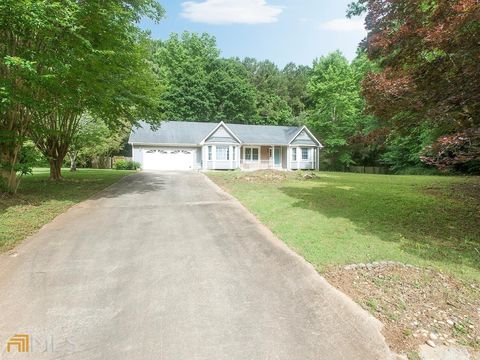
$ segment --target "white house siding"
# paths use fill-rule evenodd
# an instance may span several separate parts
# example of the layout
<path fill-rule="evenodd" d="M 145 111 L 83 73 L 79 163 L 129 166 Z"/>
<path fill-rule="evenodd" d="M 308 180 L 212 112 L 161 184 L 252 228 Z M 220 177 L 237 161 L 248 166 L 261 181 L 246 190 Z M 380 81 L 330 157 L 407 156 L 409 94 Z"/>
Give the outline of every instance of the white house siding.
<path fill-rule="evenodd" d="M 142 164 L 143 160 L 143 149 L 142 147 L 132 146 L 132 160 L 141 164 Z"/>
<path fill-rule="evenodd" d="M 229 144 L 221 143 L 223 144 L 206 143 L 202 148 L 202 168 L 205 170 L 232 170 L 236 169 L 240 167 L 240 147 L 235 144 Z M 216 150 L 217 146 L 229 146 L 229 160 L 218 160 L 216 157 Z M 208 157 L 208 150 L 211 146 L 211 152 L 212 156 L 210 160 Z M 233 152 L 235 152 L 235 160 L 233 160 Z"/>
<path fill-rule="evenodd" d="M 300 145 L 317 146 L 317 144 L 304 129 L 301 133 L 297 135 L 295 139 L 291 142 L 291 145 Z"/>
<path fill-rule="evenodd" d="M 313 146 L 303 145 L 297 145 L 299 146 L 290 147 L 288 152 L 289 160 L 289 165 L 291 170 L 299 170 L 316 169 L 316 165 L 317 163 L 316 158 L 318 153 L 317 148 Z M 302 160 L 302 148 L 307 148 L 309 152 L 309 160 Z M 293 158 L 293 152 L 296 151 L 296 162 Z"/>
<path fill-rule="evenodd" d="M 218 129 L 205 140 L 205 143 L 217 143 L 234 144 L 238 144 L 238 141 L 222 126 L 221 125 Z"/>

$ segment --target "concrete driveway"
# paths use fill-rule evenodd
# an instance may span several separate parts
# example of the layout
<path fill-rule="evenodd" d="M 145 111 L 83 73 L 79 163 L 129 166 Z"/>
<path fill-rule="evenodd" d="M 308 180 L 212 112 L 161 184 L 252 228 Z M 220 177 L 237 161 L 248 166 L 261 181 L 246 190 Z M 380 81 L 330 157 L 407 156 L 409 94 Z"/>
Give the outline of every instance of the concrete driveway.
<path fill-rule="evenodd" d="M 334 289 L 302 259 L 289 250 L 236 201 L 220 190 L 203 175 L 194 173 L 139 173 L 128 177 L 93 198 L 70 209 L 17 248 L 15 254 L 0 255 L 0 358 L 71 359 L 173 359 L 177 360 L 254 359 L 387 359 L 393 357 L 380 333 L 380 324 L 346 297 Z M 29 335 L 33 354 L 6 353 L 6 340 L 15 333 Z"/>

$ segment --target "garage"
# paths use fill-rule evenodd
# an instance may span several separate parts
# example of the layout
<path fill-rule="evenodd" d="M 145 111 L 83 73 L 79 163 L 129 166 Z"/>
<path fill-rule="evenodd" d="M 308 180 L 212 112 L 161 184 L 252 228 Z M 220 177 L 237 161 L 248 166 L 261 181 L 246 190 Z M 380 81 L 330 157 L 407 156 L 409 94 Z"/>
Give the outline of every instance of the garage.
<path fill-rule="evenodd" d="M 143 149 L 143 154 L 142 169 L 147 170 L 190 170 L 194 169 L 194 160 L 196 157 L 196 150 L 189 148 L 151 148 L 149 149 Z"/>

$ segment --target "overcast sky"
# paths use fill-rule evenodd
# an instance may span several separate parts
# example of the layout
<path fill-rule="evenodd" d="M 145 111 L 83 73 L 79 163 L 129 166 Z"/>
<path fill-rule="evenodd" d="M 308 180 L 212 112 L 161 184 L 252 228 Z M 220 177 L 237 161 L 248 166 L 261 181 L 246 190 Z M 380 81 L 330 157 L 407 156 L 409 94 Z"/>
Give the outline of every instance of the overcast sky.
<path fill-rule="evenodd" d="M 270 59 L 282 67 L 289 62 L 310 65 L 314 59 L 337 49 L 341 50 L 350 60 L 354 57 L 358 43 L 366 36 L 362 19 L 347 19 L 345 15 L 347 4 L 353 0 L 215 0 L 173 1 L 160 0 L 167 13 L 165 19 L 158 24 L 147 21 L 142 22 L 142 27 L 151 30 L 153 38 L 164 39 L 172 32 L 190 31 L 195 32 L 206 32 L 216 37 L 218 46 L 222 51 L 223 57 L 254 57 L 258 59 Z"/>

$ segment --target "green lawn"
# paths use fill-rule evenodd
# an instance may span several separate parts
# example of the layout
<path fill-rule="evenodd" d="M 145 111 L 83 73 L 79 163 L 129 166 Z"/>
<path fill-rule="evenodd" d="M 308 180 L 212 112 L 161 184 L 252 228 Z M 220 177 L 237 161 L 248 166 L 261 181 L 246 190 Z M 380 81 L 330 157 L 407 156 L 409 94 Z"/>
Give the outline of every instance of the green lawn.
<path fill-rule="evenodd" d="M 421 266 L 431 266 L 467 279 L 480 280 L 480 179 L 472 177 L 369 175 L 365 174 L 316 172 L 314 179 L 304 179 L 304 173 L 282 173 L 262 172 L 250 173 L 228 172 L 212 172 L 208 175 L 217 183 L 236 197 L 276 234 L 292 248 L 317 267 L 320 272 L 331 265 L 389 260 L 394 260 Z"/>
<path fill-rule="evenodd" d="M 33 175 L 28 175 L 23 178 L 17 196 L 4 195 L 0 197 L 0 251 L 11 249 L 15 244 L 35 232 L 42 226 L 50 221 L 73 205 L 86 199 L 95 193 L 105 188 L 126 175 L 131 174 L 133 171 L 104 170 L 94 169 L 80 169 L 76 172 L 70 172 L 67 168 L 62 171 L 64 179 L 58 182 L 49 181 L 49 169 L 34 169 Z"/>

